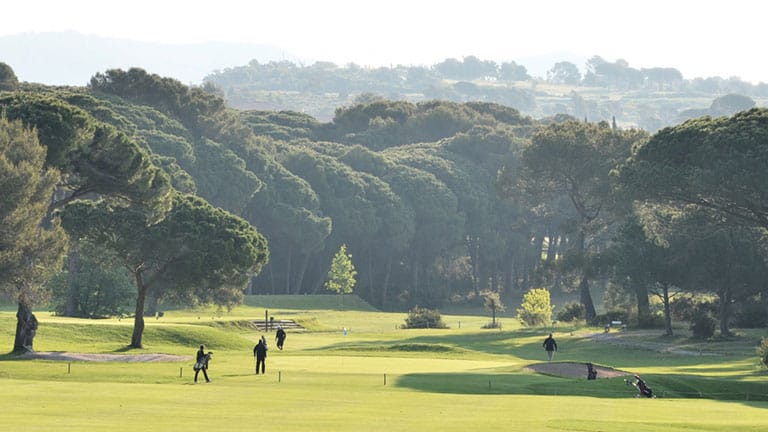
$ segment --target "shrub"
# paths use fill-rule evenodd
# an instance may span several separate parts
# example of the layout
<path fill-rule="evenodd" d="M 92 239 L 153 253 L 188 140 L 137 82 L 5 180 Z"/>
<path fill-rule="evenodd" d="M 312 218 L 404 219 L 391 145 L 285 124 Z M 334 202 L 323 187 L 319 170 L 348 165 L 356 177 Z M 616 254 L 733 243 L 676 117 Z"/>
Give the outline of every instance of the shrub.
<path fill-rule="evenodd" d="M 753 301 L 746 301 L 739 304 L 734 314 L 734 326 L 741 328 L 765 328 L 768 324 L 768 316 L 766 313 L 766 306 L 758 299 L 753 299 Z"/>
<path fill-rule="evenodd" d="M 407 329 L 412 328 L 447 328 L 442 319 L 439 311 L 416 306 L 410 310 L 408 316 L 405 320 L 403 327 Z"/>
<path fill-rule="evenodd" d="M 577 320 L 581 320 L 585 318 L 585 306 L 578 302 L 575 301 L 564 304 L 561 311 L 559 311 L 556 316 L 558 321 L 571 322 Z"/>
<path fill-rule="evenodd" d="M 712 298 L 705 296 L 680 296 L 670 300 L 670 311 L 672 316 L 675 320 L 691 322 L 697 310 L 707 311 L 712 314 L 717 314 L 718 302 L 717 298 Z"/>
<path fill-rule="evenodd" d="M 609 324 L 613 321 L 620 321 L 623 323 L 628 323 L 628 313 L 623 310 L 610 310 L 605 313 L 598 315 L 594 318 L 594 324 Z"/>
<path fill-rule="evenodd" d="M 550 298 L 550 294 L 548 290 L 543 288 L 534 288 L 525 294 L 521 306 L 517 309 L 518 317 L 522 323 L 527 326 L 533 326 L 550 325 L 552 321 L 552 313 L 554 306 L 551 305 Z"/>
<path fill-rule="evenodd" d="M 135 283 L 129 272 L 121 266 L 115 265 L 110 261 L 115 254 L 99 246 L 84 242 L 80 243 L 80 260 L 79 271 L 71 276 L 67 270 L 61 272 L 49 280 L 47 284 L 52 293 L 51 306 L 54 312 L 59 315 L 64 315 L 66 311 L 66 306 L 69 296 L 74 308 L 72 316 L 84 318 L 102 318 L 112 316 L 119 316 L 126 312 L 125 305 L 131 305 L 136 295 Z"/>
<path fill-rule="evenodd" d="M 652 313 L 646 316 L 638 316 L 638 327 L 646 329 L 657 328 L 664 328 L 665 324 L 665 321 L 663 313 Z"/>
<path fill-rule="evenodd" d="M 699 308 L 697 307 L 694 312 L 690 322 L 690 330 L 692 331 L 693 337 L 703 339 L 711 338 L 714 334 L 716 325 L 716 321 L 711 314 L 706 308 Z"/>
<path fill-rule="evenodd" d="M 758 346 L 756 351 L 760 358 L 760 360 L 764 367 L 768 367 L 768 339 L 764 337 L 761 337 L 761 342 L 760 346 Z"/>

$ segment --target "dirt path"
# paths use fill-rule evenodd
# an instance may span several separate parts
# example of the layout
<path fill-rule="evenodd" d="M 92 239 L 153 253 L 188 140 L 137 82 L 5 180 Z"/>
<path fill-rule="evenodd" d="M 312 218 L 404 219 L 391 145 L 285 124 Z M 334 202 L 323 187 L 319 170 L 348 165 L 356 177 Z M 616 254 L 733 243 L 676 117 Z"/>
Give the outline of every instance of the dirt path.
<path fill-rule="evenodd" d="M 191 360 L 191 356 L 183 356 L 164 354 L 101 354 L 81 353 L 59 352 L 32 352 L 21 355 L 20 358 L 66 361 L 81 361 L 104 362 L 172 362 L 186 360 Z"/>
<path fill-rule="evenodd" d="M 692 356 L 715 356 L 719 354 L 715 353 L 698 350 L 697 351 L 681 349 L 676 346 L 662 343 L 633 340 L 632 336 L 656 335 L 659 332 L 633 332 L 628 335 L 620 332 L 615 333 L 596 333 L 590 336 L 591 339 L 597 342 L 633 348 L 639 348 L 664 353 Z"/>

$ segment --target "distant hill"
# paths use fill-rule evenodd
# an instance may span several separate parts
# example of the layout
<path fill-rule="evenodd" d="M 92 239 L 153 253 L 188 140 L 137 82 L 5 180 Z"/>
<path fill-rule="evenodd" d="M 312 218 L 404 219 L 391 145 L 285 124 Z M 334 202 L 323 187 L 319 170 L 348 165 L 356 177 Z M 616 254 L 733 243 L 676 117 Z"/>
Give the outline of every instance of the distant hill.
<path fill-rule="evenodd" d="M 85 85 L 95 73 L 114 68 L 140 67 L 152 73 L 175 78 L 186 84 L 200 84 L 205 76 L 214 71 L 249 63 L 253 59 L 263 62 L 278 60 L 296 60 L 293 56 L 274 46 L 255 44 L 233 43 L 166 44 L 142 42 L 82 34 L 74 32 L 53 32 L 49 33 L 29 33 L 0 37 L 0 61 L 12 67 L 19 80 L 52 85 Z"/>

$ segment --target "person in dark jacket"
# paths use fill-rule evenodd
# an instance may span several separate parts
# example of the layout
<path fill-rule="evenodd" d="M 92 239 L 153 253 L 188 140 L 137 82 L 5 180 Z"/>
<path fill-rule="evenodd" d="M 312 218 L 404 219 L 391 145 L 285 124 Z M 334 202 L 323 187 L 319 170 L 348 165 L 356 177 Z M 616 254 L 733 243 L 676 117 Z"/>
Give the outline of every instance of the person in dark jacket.
<path fill-rule="evenodd" d="M 543 346 L 547 353 L 548 359 L 551 363 L 553 356 L 554 352 L 556 352 L 558 348 L 556 342 L 553 337 L 552 333 L 550 333 L 548 337 L 544 341 Z"/>
<path fill-rule="evenodd" d="M 263 340 L 264 339 L 260 339 L 256 345 L 253 350 L 254 357 L 256 358 L 256 371 L 255 369 L 256 374 L 260 374 L 259 373 L 260 368 L 263 375 L 265 372 L 265 362 L 267 355 L 267 347 Z"/>
<path fill-rule="evenodd" d="M 207 372 L 208 363 L 212 355 L 212 351 L 206 354 L 204 345 L 200 345 L 200 347 L 196 355 L 196 362 L 193 369 L 195 370 L 194 382 L 197 382 L 199 372 L 202 371 L 207 383 L 210 382 Z"/>
<path fill-rule="evenodd" d="M 276 342 L 278 349 L 282 350 L 283 348 L 284 342 L 286 338 L 286 333 L 283 328 L 279 325 L 277 326 L 276 337 Z"/>

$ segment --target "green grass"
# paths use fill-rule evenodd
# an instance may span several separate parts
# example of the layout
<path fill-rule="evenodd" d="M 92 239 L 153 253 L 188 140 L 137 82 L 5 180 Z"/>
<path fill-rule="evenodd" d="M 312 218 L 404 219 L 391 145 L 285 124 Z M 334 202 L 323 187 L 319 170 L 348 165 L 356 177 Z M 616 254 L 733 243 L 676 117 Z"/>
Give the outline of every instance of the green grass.
<path fill-rule="evenodd" d="M 760 367 L 754 349 L 764 331 L 739 330 L 736 338 L 703 343 L 681 336 L 666 338 L 652 332 L 627 332 L 623 339 L 633 344 L 621 346 L 597 341 L 587 336 L 601 330 L 560 325 L 554 329 L 560 349 L 555 360 L 595 363 L 641 374 L 661 397 L 653 400 L 633 399 L 634 391 L 619 378 L 592 381 L 535 374 L 524 366 L 545 359 L 541 342 L 550 329 L 521 329 L 513 319 L 502 318 L 503 330 L 482 330 L 488 316 L 443 315 L 450 328 L 437 330 L 401 330 L 406 314 L 377 312 L 353 296 L 345 297 L 343 309 L 333 296 L 277 296 L 249 297 L 244 306 L 219 314 L 215 309 L 168 310 L 161 319 L 148 318 L 143 350 L 126 350 L 132 330 L 132 319 L 81 320 L 36 313 L 41 324 L 34 344 L 38 351 L 63 351 L 87 353 L 165 353 L 185 356 L 185 360 L 147 363 L 79 362 L 17 359 L 9 354 L 0 356 L 0 402 L 4 430 L 100 431 L 104 430 L 231 431 L 262 429 L 285 431 L 411 431 L 415 430 L 596 431 L 700 431 L 765 430 L 768 418 L 768 374 Z M 266 376 L 254 376 L 251 348 L 261 333 L 250 325 L 252 319 L 263 319 L 265 308 L 277 319 L 294 319 L 308 324 L 305 331 L 288 333 L 285 351 L 278 351 L 271 342 Z M 202 342 L 214 352 L 209 384 L 193 384 L 191 367 L 196 346 Z M 0 348 L 13 346 L 14 311 L 0 312 Z M 657 348 L 672 346 L 711 355 L 684 355 Z"/>

